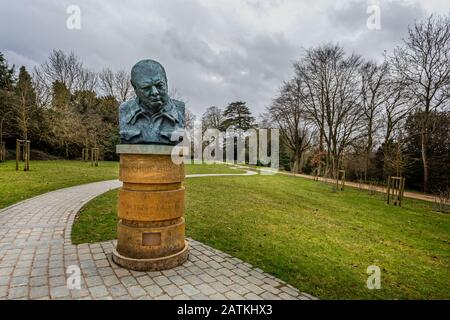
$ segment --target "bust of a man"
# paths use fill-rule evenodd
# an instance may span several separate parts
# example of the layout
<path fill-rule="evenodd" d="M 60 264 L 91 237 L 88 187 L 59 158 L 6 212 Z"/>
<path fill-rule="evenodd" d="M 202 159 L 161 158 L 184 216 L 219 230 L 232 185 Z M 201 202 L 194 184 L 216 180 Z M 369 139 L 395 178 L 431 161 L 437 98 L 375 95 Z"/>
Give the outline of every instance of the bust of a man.
<path fill-rule="evenodd" d="M 185 110 L 185 106 L 183 102 L 171 99 L 168 95 L 168 90 L 167 79 L 165 71 L 161 64 L 152 60 L 142 60 L 135 64 L 131 71 L 131 82 L 137 97 L 132 100 L 125 102 L 120 106 L 119 119 L 121 144 L 155 144 L 174 145 L 182 140 L 185 124 L 184 118 Z"/>

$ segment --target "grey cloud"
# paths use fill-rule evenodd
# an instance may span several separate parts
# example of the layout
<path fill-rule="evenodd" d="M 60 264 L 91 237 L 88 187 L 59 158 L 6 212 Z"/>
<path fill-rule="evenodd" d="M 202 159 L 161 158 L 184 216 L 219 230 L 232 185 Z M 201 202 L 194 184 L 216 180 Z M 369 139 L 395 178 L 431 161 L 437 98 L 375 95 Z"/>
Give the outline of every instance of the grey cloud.
<path fill-rule="evenodd" d="M 105 67 L 129 70 L 136 61 L 145 58 L 152 58 L 159 61 L 166 67 L 170 86 L 176 87 L 193 111 L 199 115 L 210 105 L 224 106 L 236 99 L 247 101 L 255 114 L 259 114 L 271 101 L 282 81 L 289 79 L 292 74 L 292 62 L 300 57 L 302 48 L 327 42 L 339 41 L 347 48 L 373 58 L 380 58 L 384 48 L 390 50 L 404 36 L 408 24 L 425 15 L 420 3 L 382 2 L 382 31 L 370 31 L 365 27 L 367 1 L 347 1 L 348 5 L 336 5 L 336 1 L 302 2 L 295 0 L 249 0 L 241 1 L 169 0 L 165 1 L 149 0 L 122 1 L 118 0 L 101 1 L 79 0 L 44 0 L 38 1 L 17 0 L 2 3 L 2 18 L 0 22 L 0 49 L 13 64 L 24 64 L 29 68 L 44 61 L 53 48 L 75 52 L 89 69 L 100 70 Z M 71 4 L 79 5 L 82 11 L 82 29 L 75 31 L 66 29 L 66 7 Z"/>
<path fill-rule="evenodd" d="M 411 2 L 401 1 L 380 1 L 379 5 L 380 9 L 381 30 L 372 30 L 368 29 L 366 23 L 369 16 L 367 9 L 368 5 L 377 2 L 363 1 L 351 1 L 341 8 L 337 10 L 329 10 L 330 26 L 334 28 L 337 35 L 337 40 L 339 41 L 349 49 L 366 57 L 374 59 L 381 59 L 384 51 L 390 52 L 406 35 L 408 25 L 414 23 L 414 20 L 424 18 L 427 14 L 420 4 L 415 4 Z"/>

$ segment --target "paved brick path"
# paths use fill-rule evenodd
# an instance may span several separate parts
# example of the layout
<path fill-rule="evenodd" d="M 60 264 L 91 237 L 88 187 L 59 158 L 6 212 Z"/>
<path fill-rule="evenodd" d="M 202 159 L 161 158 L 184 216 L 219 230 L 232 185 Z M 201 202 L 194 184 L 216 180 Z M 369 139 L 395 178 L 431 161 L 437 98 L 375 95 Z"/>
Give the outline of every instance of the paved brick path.
<path fill-rule="evenodd" d="M 159 272 L 139 272 L 129 271 L 114 264 L 111 259 L 113 241 L 75 246 L 71 244 L 71 228 L 76 214 L 83 205 L 96 196 L 121 185 L 120 181 L 106 181 L 58 190 L 29 199 L 0 211 L 0 299 L 313 299 L 310 295 L 302 293 L 280 280 L 238 259 L 188 238 L 191 247 L 189 260 L 183 265 L 171 270 Z M 81 271 L 81 290 L 67 290 L 67 267 L 77 265 Z"/>

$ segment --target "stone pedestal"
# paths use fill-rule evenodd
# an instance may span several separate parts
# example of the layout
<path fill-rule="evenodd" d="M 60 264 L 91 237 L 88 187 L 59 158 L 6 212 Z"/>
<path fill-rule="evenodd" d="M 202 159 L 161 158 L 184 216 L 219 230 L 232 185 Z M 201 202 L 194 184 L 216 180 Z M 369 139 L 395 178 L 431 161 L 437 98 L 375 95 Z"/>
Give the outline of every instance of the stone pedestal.
<path fill-rule="evenodd" d="M 117 248 L 113 249 L 113 259 L 116 263 L 124 268 L 141 271 L 153 271 L 173 268 L 185 262 L 188 256 L 188 244 L 185 238 L 184 203 L 185 188 L 182 184 L 185 176 L 184 164 L 176 165 L 171 158 L 172 146 L 152 145 L 118 145 L 116 150 L 120 155 L 120 170 L 119 179 L 123 182 L 123 186 L 119 191 L 118 215 L 119 219 Z"/>

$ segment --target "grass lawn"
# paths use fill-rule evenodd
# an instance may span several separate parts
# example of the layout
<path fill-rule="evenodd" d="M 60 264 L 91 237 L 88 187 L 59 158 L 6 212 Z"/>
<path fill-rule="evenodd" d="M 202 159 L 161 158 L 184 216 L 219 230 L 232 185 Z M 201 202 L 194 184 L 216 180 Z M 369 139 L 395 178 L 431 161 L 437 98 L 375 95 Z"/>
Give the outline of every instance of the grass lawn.
<path fill-rule="evenodd" d="M 403 208 L 386 205 L 380 194 L 370 195 L 366 192 L 348 188 L 342 192 L 332 192 L 330 185 L 291 176 L 278 175 L 272 176 L 222 177 L 207 177 L 187 180 L 186 225 L 188 236 L 238 257 L 292 284 L 301 290 L 321 298 L 336 299 L 450 299 L 450 216 L 432 211 L 432 204 L 415 200 L 405 199 Z M 83 208 L 72 234 L 74 243 L 93 242 L 115 238 L 117 191 L 113 190 L 93 200 Z M 381 267 L 381 290 L 367 290 L 366 283 L 368 275 L 366 271 L 371 264 Z"/>
<path fill-rule="evenodd" d="M 90 162 L 54 160 L 52 161 L 30 161 L 30 171 L 24 172 L 22 163 L 20 163 L 20 170 L 15 172 L 15 161 L 9 161 L 0 163 L 0 209 L 25 199 L 53 190 L 103 180 L 117 179 L 118 175 L 118 162 L 99 162 L 99 167 L 92 167 Z"/>
<path fill-rule="evenodd" d="M 100 162 L 98 167 L 91 167 L 90 162 L 74 161 L 64 161 L 58 160 L 54 161 L 30 161 L 30 171 L 24 173 L 22 162 L 20 165 L 20 170 L 15 172 L 15 161 L 0 162 L 0 209 L 20 201 L 46 192 L 62 188 L 94 182 L 98 181 L 114 179 L 118 179 L 119 166 L 118 162 Z M 238 170 L 234 170 L 224 165 L 187 165 L 186 168 L 187 173 L 238 173 L 244 171 Z"/>

